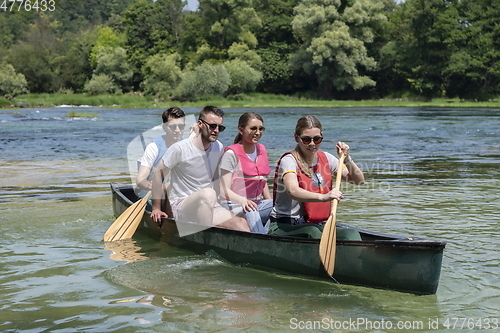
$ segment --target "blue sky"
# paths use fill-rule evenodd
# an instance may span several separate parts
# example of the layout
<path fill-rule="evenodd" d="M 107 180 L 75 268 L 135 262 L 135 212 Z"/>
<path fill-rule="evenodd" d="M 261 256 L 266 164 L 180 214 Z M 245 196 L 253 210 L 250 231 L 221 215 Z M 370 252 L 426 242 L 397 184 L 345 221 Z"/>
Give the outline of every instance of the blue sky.
<path fill-rule="evenodd" d="M 186 9 L 192 10 L 193 11 L 197 9 L 198 5 L 198 0 L 187 0 L 188 4 L 187 3 Z"/>

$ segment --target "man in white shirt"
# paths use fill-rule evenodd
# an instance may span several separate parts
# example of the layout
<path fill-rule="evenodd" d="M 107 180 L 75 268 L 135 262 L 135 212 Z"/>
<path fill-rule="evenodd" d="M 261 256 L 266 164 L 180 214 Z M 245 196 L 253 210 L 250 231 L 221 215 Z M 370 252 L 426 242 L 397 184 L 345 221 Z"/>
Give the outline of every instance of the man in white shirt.
<path fill-rule="evenodd" d="M 193 138 L 180 141 L 171 146 L 160 163 L 160 167 L 165 177 L 170 173 L 171 181 L 168 197 L 172 208 L 173 217 L 180 222 L 195 222 L 206 227 L 216 226 L 245 231 L 250 231 L 247 221 L 241 217 L 237 217 L 229 211 L 220 206 L 217 200 L 218 195 L 214 189 L 219 189 L 218 185 L 214 184 L 214 178 L 219 160 L 223 152 L 223 144 L 217 140 L 219 135 L 226 127 L 222 125 L 224 112 L 215 106 L 206 106 L 200 113 L 197 125 L 198 134 Z M 161 188 L 161 175 L 156 172 L 153 184 L 153 209 L 150 217 L 157 223 L 161 223 L 161 219 L 169 216 L 160 207 L 163 192 Z M 182 230 L 178 230 L 182 237 Z"/>

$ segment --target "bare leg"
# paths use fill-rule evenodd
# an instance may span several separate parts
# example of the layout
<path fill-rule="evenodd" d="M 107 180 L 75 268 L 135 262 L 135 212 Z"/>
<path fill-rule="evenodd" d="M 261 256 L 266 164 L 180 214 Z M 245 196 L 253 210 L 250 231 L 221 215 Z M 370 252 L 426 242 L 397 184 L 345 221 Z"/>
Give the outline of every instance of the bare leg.
<path fill-rule="evenodd" d="M 250 231 L 250 229 L 247 222 L 244 218 L 236 216 L 229 211 L 225 209 L 217 212 L 214 216 L 213 220 L 213 224 L 221 227 L 231 229 L 245 231 Z"/>
<path fill-rule="evenodd" d="M 195 192 L 186 198 L 182 206 L 182 214 L 186 221 L 195 222 L 206 225 L 213 225 L 213 210 L 216 202 L 217 196 L 214 190 L 209 188 L 205 188 Z"/>

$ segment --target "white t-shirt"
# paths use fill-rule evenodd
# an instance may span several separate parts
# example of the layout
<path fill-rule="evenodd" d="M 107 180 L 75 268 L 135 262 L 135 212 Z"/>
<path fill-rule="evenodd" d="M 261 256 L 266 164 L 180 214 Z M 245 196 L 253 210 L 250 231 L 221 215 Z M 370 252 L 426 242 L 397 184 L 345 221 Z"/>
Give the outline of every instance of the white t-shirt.
<path fill-rule="evenodd" d="M 140 161 L 140 165 L 143 166 L 147 167 L 151 169 L 159 153 L 158 146 L 153 140 L 152 142 L 151 142 L 147 145 L 143 155 Z"/>
<path fill-rule="evenodd" d="M 287 217 L 294 218 L 298 218 L 303 217 L 305 213 L 302 203 L 292 199 L 289 195 L 285 188 L 283 180 L 283 175 L 289 172 L 293 172 L 297 173 L 298 167 L 296 160 L 291 153 L 281 159 L 276 186 L 276 201 L 271 213 L 271 216 L 275 218 Z M 338 167 L 338 159 L 328 152 L 324 152 L 328 160 L 331 173 L 336 172 Z M 309 165 L 312 167 L 317 163 L 317 158 L 316 161 Z"/>
<path fill-rule="evenodd" d="M 199 190 L 205 188 L 213 188 L 213 180 L 217 167 L 219 161 L 223 151 L 223 147 L 222 143 L 218 141 L 212 142 L 206 151 L 198 149 L 193 143 L 193 139 L 187 139 L 178 142 L 169 147 L 163 158 L 164 165 L 170 169 L 171 183 L 169 194 L 169 199 L 171 203 L 186 197 Z"/>

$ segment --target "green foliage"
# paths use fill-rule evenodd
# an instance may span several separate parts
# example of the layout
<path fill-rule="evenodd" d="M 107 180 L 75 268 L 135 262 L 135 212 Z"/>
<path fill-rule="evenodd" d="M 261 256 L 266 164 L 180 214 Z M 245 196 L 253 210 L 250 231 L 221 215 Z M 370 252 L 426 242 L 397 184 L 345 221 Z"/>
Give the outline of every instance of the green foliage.
<path fill-rule="evenodd" d="M 294 16 L 294 8 L 301 0 L 254 0 L 254 7 L 262 23 L 261 28 L 257 29 L 255 33 L 260 48 L 267 48 L 273 44 L 285 44 L 294 47 L 297 43 L 294 37 L 291 23 Z"/>
<path fill-rule="evenodd" d="M 334 98 L 394 97 L 417 96 L 429 100 L 436 97 L 445 96 L 471 100 L 488 100 L 500 94 L 500 8 L 497 1 L 485 0 L 311 0 L 200 0 L 199 11 L 182 12 L 186 1 L 180 0 L 56 0 L 56 11 L 42 13 L 34 11 L 8 11 L 0 14 L 0 62 L 11 64 L 16 72 L 25 76 L 28 91 L 36 92 L 83 91 L 85 84 L 98 83 L 105 84 L 110 78 L 115 88 L 101 89 L 115 91 L 141 88 L 152 98 L 159 95 L 167 99 L 180 95 L 179 82 L 182 70 L 186 75 L 184 86 L 195 86 L 194 78 L 189 85 L 189 77 L 196 77 L 196 66 L 207 62 L 213 66 L 240 61 L 252 67 L 245 79 L 255 79 L 257 71 L 263 74 L 256 91 L 295 95 Z M 232 73 L 226 89 L 214 89 L 219 96 L 247 89 Z M 200 94 L 187 87 L 189 98 L 200 99 Z M 178 54 L 180 58 L 167 60 L 166 54 Z M 98 74 L 107 74 L 105 79 Z"/>
<path fill-rule="evenodd" d="M 13 45 L 19 40 L 25 37 L 26 32 L 29 30 L 29 24 L 33 22 L 36 16 L 35 12 L 25 11 L 12 11 L 2 12 L 0 16 L 0 48 L 3 47 L 9 48 Z"/>
<path fill-rule="evenodd" d="M 250 92 L 254 92 L 258 84 L 262 78 L 262 73 L 253 68 L 247 63 L 243 61 L 239 60 L 233 60 L 228 62 L 224 63 L 224 65 L 230 77 L 230 85 L 228 89 L 228 94 L 237 94 Z"/>
<path fill-rule="evenodd" d="M 8 99 L 11 99 L 15 96 L 24 93 L 28 93 L 27 86 L 27 82 L 23 74 L 17 73 L 12 65 L 7 63 L 0 63 L 0 94 Z"/>
<path fill-rule="evenodd" d="M 289 64 L 289 60 L 294 49 L 286 44 L 273 43 L 267 48 L 262 48 L 258 50 L 262 60 L 261 70 L 263 75 L 263 78 L 258 88 L 260 92 L 280 94 L 291 94 L 308 89 L 314 88 L 312 83 L 309 87 L 309 80 L 303 76 L 302 77 L 300 72 L 292 70 Z"/>
<path fill-rule="evenodd" d="M 103 73 L 99 74 L 94 74 L 91 79 L 91 80 L 86 83 L 83 90 L 91 95 L 93 95 L 108 93 L 121 93 L 120 89 L 111 77 Z"/>
<path fill-rule="evenodd" d="M 205 39 L 211 46 L 223 49 L 227 49 L 231 45 L 236 42 L 249 42 L 242 40 L 245 34 L 249 33 L 254 28 L 260 27 L 261 22 L 254 9 L 252 0 L 199 0 L 199 7 L 200 13 L 203 18 L 203 23 L 207 32 Z M 254 45 L 248 45 L 251 47 Z"/>
<path fill-rule="evenodd" d="M 459 29 L 459 20 L 456 8 L 451 2 L 439 0 L 422 1 L 420 0 L 409 0 L 402 8 L 405 13 L 411 13 L 411 17 L 408 23 L 411 36 L 407 43 L 403 44 L 403 48 L 401 51 L 405 56 L 405 62 L 408 66 L 406 73 L 412 89 L 419 94 L 423 95 L 427 99 L 444 96 L 446 89 L 443 73 L 446 65 L 449 61 L 453 47 L 452 42 L 452 35 L 454 30 Z"/>
<path fill-rule="evenodd" d="M 178 93 L 178 97 L 190 100 L 195 100 L 205 96 L 221 96 L 226 93 L 231 83 L 231 79 L 227 71 L 225 66 L 221 64 L 213 65 L 205 61 L 202 65 L 198 66 L 192 70 L 188 70 L 184 75 Z"/>
<path fill-rule="evenodd" d="M 155 95 L 163 97 L 172 97 L 176 88 L 178 87 L 182 79 L 182 71 L 179 65 L 181 58 L 179 54 L 173 54 L 169 55 L 165 54 L 157 54 L 148 58 L 144 67 L 143 68 L 143 75 L 145 79 L 141 84 L 143 91 L 147 94 Z"/>
<path fill-rule="evenodd" d="M 183 25 L 184 15 L 182 10 L 186 2 L 179 0 L 159 0 L 154 2 L 150 0 L 136 0 L 122 13 L 123 19 L 123 26 L 126 36 L 126 46 L 129 56 L 129 61 L 139 74 L 143 65 L 149 56 L 159 53 L 163 53 L 178 46 Z"/>
<path fill-rule="evenodd" d="M 64 41 L 64 52 L 60 59 L 58 71 L 59 75 L 59 79 L 61 82 L 61 87 L 57 90 L 68 89 L 77 92 L 82 92 L 85 83 L 90 79 L 92 72 L 92 68 L 89 61 L 89 56 L 96 37 L 92 30 L 89 31 L 84 31 L 80 33 L 68 34 Z"/>
<path fill-rule="evenodd" d="M 228 50 L 228 54 L 229 58 L 242 61 L 248 64 L 252 67 L 256 69 L 260 69 L 261 65 L 261 58 L 255 50 L 251 50 L 247 44 L 243 43 L 233 43 Z"/>
<path fill-rule="evenodd" d="M 46 14 L 52 15 L 54 19 L 61 23 L 59 30 L 62 34 L 69 32 L 75 32 L 87 27 L 94 25 L 100 25 L 122 12 L 133 0 L 109 0 L 105 1 L 97 0 L 55 0 L 56 4 L 56 9 L 52 12 Z"/>
<path fill-rule="evenodd" d="M 455 47 L 444 73 L 447 78 L 448 89 L 448 95 L 452 97 L 457 96 L 463 99 L 480 100 L 490 99 L 500 93 L 500 27 L 498 23 L 498 18 L 500 14 L 500 8 L 497 2 L 484 0 L 471 1 L 463 0 L 457 4 L 461 25 L 460 33 L 456 33 L 452 35 Z"/>
<path fill-rule="evenodd" d="M 127 84 L 132 77 L 133 73 L 127 61 L 126 50 L 121 47 L 102 47 L 98 52 L 96 61 L 97 65 L 94 71 L 94 75 L 104 74 L 113 80 L 113 82 L 119 86 L 123 87 L 127 87 Z"/>
<path fill-rule="evenodd" d="M 12 105 L 12 102 L 2 97 L 0 97 L 0 107 L 8 107 Z"/>
<path fill-rule="evenodd" d="M 304 77 L 302 70 L 296 68 L 292 69 L 290 65 L 290 57 L 299 47 L 299 45 L 294 37 L 291 23 L 294 16 L 294 7 L 301 1 L 297 0 L 254 0 L 254 6 L 262 22 L 262 27 L 255 32 L 258 42 L 258 49 L 256 50 L 261 59 L 261 64 L 258 69 L 262 72 L 263 78 L 258 87 L 258 91 L 267 93 L 292 94 L 307 87 L 309 89 L 314 89 L 314 83 L 310 84 L 309 80 Z"/>
<path fill-rule="evenodd" d="M 62 87 L 61 77 L 59 74 L 64 46 L 61 39 L 57 38 L 56 31 L 60 23 L 56 21 L 51 17 L 47 15 L 41 15 L 30 27 L 24 40 L 15 44 L 10 50 L 9 61 L 19 73 L 24 74 L 28 83 L 28 89 L 33 92 L 52 92 L 56 91 Z"/>
<path fill-rule="evenodd" d="M 303 0 L 295 9 L 296 15 L 292 22 L 293 30 L 298 39 L 302 41 L 302 46 L 292 59 L 295 66 L 301 67 L 308 73 L 314 73 L 322 89 L 321 94 L 330 95 L 333 89 L 340 91 L 350 88 L 358 89 L 376 84 L 369 76 L 363 74 L 363 70 L 373 70 L 376 65 L 375 60 L 368 55 L 365 44 L 373 41 L 374 36 L 369 25 L 371 22 L 385 20 L 385 17 L 381 11 L 383 7 L 383 0 L 360 0 L 353 2 L 342 2 L 338 0 Z"/>
<path fill-rule="evenodd" d="M 116 32 L 110 27 L 98 27 L 96 32 L 98 36 L 96 41 L 90 52 L 89 60 L 92 67 L 97 67 L 97 57 L 101 48 L 105 48 L 107 47 L 112 48 L 119 47 L 123 47 L 125 43 L 125 36 Z"/>
<path fill-rule="evenodd" d="M 257 69 L 260 64 L 260 58 L 254 50 L 257 45 L 257 40 L 253 31 L 260 27 L 261 22 L 254 8 L 252 0 L 200 0 L 199 5 L 200 20 L 191 20 L 191 28 L 200 31 L 196 33 L 197 40 L 195 46 L 198 50 L 195 64 L 199 64 L 209 57 L 222 62 L 231 59 L 238 59 L 248 61 Z"/>

